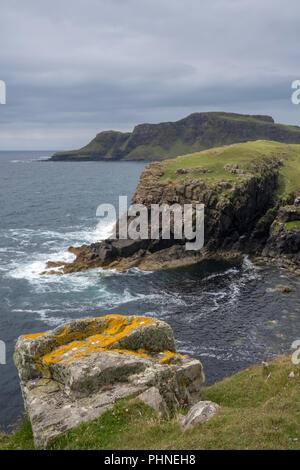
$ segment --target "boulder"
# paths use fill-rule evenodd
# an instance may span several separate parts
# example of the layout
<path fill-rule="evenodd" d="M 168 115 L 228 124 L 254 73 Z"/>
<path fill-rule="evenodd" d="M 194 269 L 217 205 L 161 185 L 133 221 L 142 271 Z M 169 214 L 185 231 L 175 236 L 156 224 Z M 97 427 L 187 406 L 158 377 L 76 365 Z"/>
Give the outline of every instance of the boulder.
<path fill-rule="evenodd" d="M 31 421 L 36 448 L 45 448 L 50 440 L 83 422 L 96 418 L 122 398 L 136 395 L 163 416 L 167 416 L 168 411 L 179 407 L 190 406 L 199 401 L 204 377 L 201 363 L 197 360 L 176 353 L 176 345 L 171 327 L 166 323 L 153 318 L 115 315 L 74 320 L 46 332 L 21 336 L 16 343 L 14 358 L 19 375 L 26 410 Z"/>
<path fill-rule="evenodd" d="M 215 415 L 217 411 L 220 407 L 219 405 L 213 402 L 209 401 L 200 401 L 194 405 L 193 405 L 186 416 L 180 416 L 180 420 L 183 431 L 191 428 L 197 424 L 202 424 L 208 421 Z"/>
<path fill-rule="evenodd" d="M 278 284 L 280 285 L 276 285 L 275 290 L 275 291 L 285 294 L 289 294 L 292 290 L 289 286 Z"/>
<path fill-rule="evenodd" d="M 138 396 L 137 398 L 152 408 L 159 413 L 159 415 L 163 417 L 167 417 L 168 415 L 168 408 L 165 401 L 159 392 L 158 388 L 154 387 L 152 387 L 147 390 Z"/>

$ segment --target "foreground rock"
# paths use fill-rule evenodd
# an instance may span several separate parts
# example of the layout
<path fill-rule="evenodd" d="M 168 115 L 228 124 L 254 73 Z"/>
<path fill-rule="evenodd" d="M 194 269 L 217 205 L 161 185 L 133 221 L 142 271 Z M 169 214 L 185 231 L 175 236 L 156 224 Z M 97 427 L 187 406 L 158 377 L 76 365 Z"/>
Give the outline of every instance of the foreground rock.
<path fill-rule="evenodd" d="M 209 401 L 200 401 L 194 405 L 193 405 L 186 416 L 180 415 L 179 419 L 182 427 L 182 430 L 185 431 L 193 427 L 197 424 L 203 424 L 212 419 L 220 407 L 219 405 L 213 402 Z"/>
<path fill-rule="evenodd" d="M 197 360 L 177 354 L 175 343 L 171 327 L 164 322 L 152 318 L 116 315 L 75 320 L 43 333 L 21 336 L 17 341 L 14 358 L 19 374 L 25 407 L 31 421 L 36 448 L 44 448 L 52 438 L 76 426 L 82 422 L 96 418 L 113 406 L 116 401 L 124 397 L 140 395 L 142 399 L 165 416 L 169 410 L 182 406 L 190 406 L 199 401 L 204 377 L 201 363 Z"/>
<path fill-rule="evenodd" d="M 269 288 L 265 291 L 270 292 L 279 292 L 283 294 L 289 294 L 292 290 L 289 286 L 278 284 L 280 285 L 276 285 L 275 288 Z"/>
<path fill-rule="evenodd" d="M 141 401 L 142 401 L 147 405 L 154 409 L 160 416 L 164 418 L 168 417 L 168 408 L 165 401 L 156 387 L 152 387 L 136 397 Z"/>

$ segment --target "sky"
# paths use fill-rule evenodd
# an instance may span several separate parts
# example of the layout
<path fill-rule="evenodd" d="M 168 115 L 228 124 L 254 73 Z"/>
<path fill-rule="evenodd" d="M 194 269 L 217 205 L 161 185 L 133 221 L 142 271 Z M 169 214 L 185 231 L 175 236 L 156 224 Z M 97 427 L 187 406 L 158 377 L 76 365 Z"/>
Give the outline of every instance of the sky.
<path fill-rule="evenodd" d="M 300 20 L 299 0 L 64 0 L 53 0 L 49 2 L 37 0 L 0 0 L 0 80 L 6 81 L 6 105 L 0 104 L 0 150 L 61 150 L 78 148 L 88 143 L 99 131 L 111 129 L 130 132 L 136 124 L 147 122 L 155 123 L 180 119 L 193 112 L 210 111 L 226 111 L 250 114 L 271 114 L 277 122 L 300 125 L 300 107 L 291 103 L 291 82 L 300 78 L 299 58 Z"/>

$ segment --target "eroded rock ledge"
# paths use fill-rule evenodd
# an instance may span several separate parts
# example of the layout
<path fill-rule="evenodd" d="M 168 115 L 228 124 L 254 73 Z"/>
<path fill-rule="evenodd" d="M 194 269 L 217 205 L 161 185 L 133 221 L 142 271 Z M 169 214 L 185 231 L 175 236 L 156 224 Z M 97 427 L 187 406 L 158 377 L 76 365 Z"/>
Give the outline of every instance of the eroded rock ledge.
<path fill-rule="evenodd" d="M 96 418 L 113 406 L 116 401 L 127 396 L 136 396 L 147 391 L 151 395 L 153 388 L 161 397 L 161 406 L 166 410 L 193 405 L 200 400 L 202 383 L 205 379 L 200 361 L 176 353 L 176 346 L 171 327 L 167 323 L 152 318 L 116 315 L 109 316 L 75 320 L 43 333 L 21 336 L 17 341 L 14 358 L 20 378 L 25 407 L 31 421 L 36 448 L 44 448 L 52 438 L 76 426 L 82 422 Z"/>
<path fill-rule="evenodd" d="M 265 141 L 257 141 L 217 148 L 162 162 L 156 162 L 149 165 L 143 172 L 131 203 L 145 205 L 150 215 L 150 204 L 181 204 L 205 204 L 205 242 L 204 249 L 197 251 L 185 251 L 185 238 L 175 240 L 172 231 L 170 240 L 166 240 L 160 235 L 159 239 L 137 240 L 127 240 L 111 239 L 75 248 L 70 246 L 70 251 L 76 255 L 76 259 L 71 263 L 48 263 L 48 274 L 70 273 L 97 267 L 109 269 L 125 270 L 132 267 L 148 270 L 171 268 L 196 263 L 205 258 L 233 258 L 247 254 L 255 257 L 259 256 L 271 261 L 276 261 L 299 272 L 300 256 L 300 145 L 288 145 Z"/>

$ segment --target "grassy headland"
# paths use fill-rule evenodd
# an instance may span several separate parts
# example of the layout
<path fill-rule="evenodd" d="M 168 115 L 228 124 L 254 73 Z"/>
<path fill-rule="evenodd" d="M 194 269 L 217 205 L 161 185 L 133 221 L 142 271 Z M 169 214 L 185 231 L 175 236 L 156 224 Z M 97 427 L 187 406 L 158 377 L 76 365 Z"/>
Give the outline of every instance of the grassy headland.
<path fill-rule="evenodd" d="M 300 143 L 300 127 L 276 124 L 270 116 L 256 116 L 219 112 L 209 112 L 207 113 L 194 113 L 179 121 L 154 124 L 141 124 L 136 126 L 132 132 L 105 131 L 101 132 L 89 143 L 81 149 L 64 152 L 58 152 L 50 159 L 54 161 L 138 160 L 153 161 L 160 161 L 182 155 L 224 145 L 229 145 L 233 143 L 252 141 L 261 139 L 289 143 Z"/>
<path fill-rule="evenodd" d="M 259 141 L 234 144 L 215 148 L 182 156 L 162 162 L 161 167 L 163 174 L 161 181 L 168 179 L 174 180 L 178 179 L 182 180 L 199 179 L 209 182 L 214 183 L 220 180 L 230 180 L 237 181 L 243 177 L 243 174 L 230 172 L 225 169 L 225 165 L 236 165 L 247 174 L 259 171 L 261 164 L 265 161 L 266 163 L 275 157 L 280 159 L 282 164 L 280 171 L 280 185 L 279 192 L 289 194 L 300 189 L 300 145 L 291 144 L 287 145 L 273 141 L 259 140 Z M 187 173 L 181 174 L 175 171 L 179 169 L 188 169 Z M 209 170 L 207 173 L 200 170 L 202 168 Z"/>

